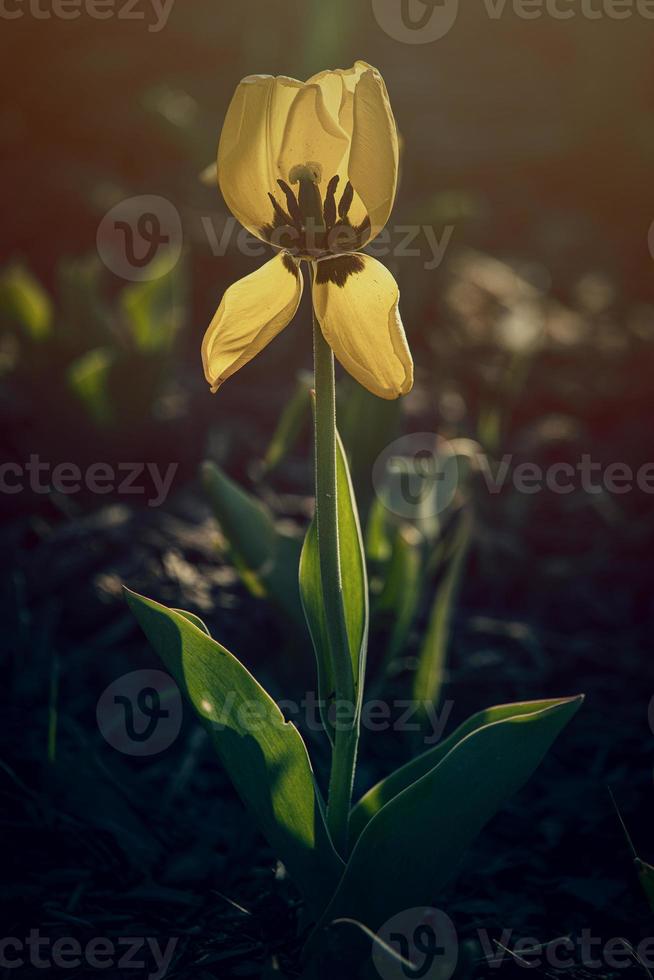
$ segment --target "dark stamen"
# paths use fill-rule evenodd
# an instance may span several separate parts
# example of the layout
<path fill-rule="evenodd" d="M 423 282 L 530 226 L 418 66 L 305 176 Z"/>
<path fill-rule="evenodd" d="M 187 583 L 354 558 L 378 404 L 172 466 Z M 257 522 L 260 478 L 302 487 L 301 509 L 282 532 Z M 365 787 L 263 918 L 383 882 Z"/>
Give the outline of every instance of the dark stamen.
<path fill-rule="evenodd" d="M 297 197 L 304 227 L 307 228 L 311 227 L 316 234 L 324 230 L 323 221 L 323 206 L 319 188 L 315 182 L 307 179 L 299 179 L 299 188 Z"/>
<path fill-rule="evenodd" d="M 335 193 L 340 179 L 338 175 L 334 175 L 329 182 L 326 192 L 323 211 L 325 225 L 328 230 L 332 228 L 336 222 L 337 211 L 336 206 Z"/>
<path fill-rule="evenodd" d="M 370 219 L 367 214 L 361 224 L 356 227 L 356 232 L 360 242 L 362 242 L 369 237 L 371 230 L 371 224 Z"/>
<path fill-rule="evenodd" d="M 276 220 L 275 224 L 286 225 L 292 225 L 293 223 L 290 217 L 277 201 L 271 193 L 268 193 L 269 198 L 273 207 Z"/>
<path fill-rule="evenodd" d="M 293 224 L 300 230 L 302 229 L 303 220 L 301 211 L 296 197 L 293 191 L 285 181 L 279 179 L 277 183 L 285 194 L 289 213 L 291 216 Z"/>
<path fill-rule="evenodd" d="M 348 215 L 353 202 L 354 190 L 351 183 L 348 181 L 344 192 L 339 203 L 338 212 L 341 219 L 345 219 Z"/>

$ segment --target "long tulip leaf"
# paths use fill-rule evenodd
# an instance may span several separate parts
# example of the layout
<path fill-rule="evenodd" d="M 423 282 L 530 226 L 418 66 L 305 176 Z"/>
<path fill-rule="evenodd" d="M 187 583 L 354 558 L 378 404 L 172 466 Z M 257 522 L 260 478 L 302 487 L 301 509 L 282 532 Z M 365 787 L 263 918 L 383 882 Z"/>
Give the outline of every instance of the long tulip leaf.
<path fill-rule="evenodd" d="M 339 547 L 345 616 L 357 698 L 360 703 L 362 693 L 368 633 L 368 586 L 362 540 L 355 500 L 345 455 L 341 441 L 337 439 L 337 460 Z M 300 595 L 317 660 L 319 697 L 323 710 L 323 720 L 326 721 L 327 707 L 334 688 L 321 579 L 317 524 L 314 517 L 306 536 L 300 560 Z"/>
<path fill-rule="evenodd" d="M 294 725 L 286 721 L 275 702 L 231 653 L 196 624 L 196 617 L 173 610 L 127 590 L 127 599 L 131 609 L 148 638 L 198 714 L 210 730 L 219 757 L 242 800 L 260 826 L 262 832 L 301 889 L 313 914 L 318 915 L 335 887 L 342 870 L 342 863 L 333 848 L 324 821 L 323 804 L 316 786 L 306 746 Z"/>
<path fill-rule="evenodd" d="M 552 702 L 536 702 L 529 706 L 519 705 L 512 714 L 474 729 L 466 735 L 434 766 L 391 798 L 367 823 L 353 849 L 342 879 L 321 923 L 325 925 L 339 918 L 354 918 L 376 931 L 389 918 L 403 909 L 433 904 L 442 888 L 454 875 L 466 850 L 485 825 L 511 795 L 521 787 L 537 766 L 557 736 L 578 710 L 583 698 L 578 697 Z"/>
<path fill-rule="evenodd" d="M 245 584 L 257 597 L 268 597 L 282 613 L 304 628 L 297 581 L 297 575 L 301 546 L 301 539 L 278 532 L 271 514 L 264 504 L 229 478 L 217 464 L 207 460 L 202 467 L 202 482 L 213 511 L 226 539 L 235 564 Z"/>
<path fill-rule="evenodd" d="M 451 553 L 448 557 L 448 563 L 440 582 L 431 609 L 427 629 L 418 656 L 418 667 L 414 678 L 413 691 L 414 700 L 422 705 L 426 703 L 436 704 L 439 699 L 443 683 L 455 604 L 464 569 L 472 532 L 472 521 L 469 514 L 464 514 L 454 534 Z"/>

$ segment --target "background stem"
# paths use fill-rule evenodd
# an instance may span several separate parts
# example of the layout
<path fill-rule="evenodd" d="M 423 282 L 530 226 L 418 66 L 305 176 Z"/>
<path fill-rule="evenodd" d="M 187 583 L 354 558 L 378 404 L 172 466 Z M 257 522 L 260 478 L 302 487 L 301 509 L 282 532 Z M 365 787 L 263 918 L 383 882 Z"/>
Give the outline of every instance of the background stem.
<path fill-rule="evenodd" d="M 322 588 L 335 688 L 334 694 L 337 709 L 327 811 L 327 821 L 334 845 L 342 856 L 346 856 L 349 815 L 358 739 L 358 725 L 355 708 L 356 694 L 345 617 L 339 552 L 335 382 L 333 354 L 323 335 L 313 311 L 314 364 L 316 401 L 315 418 L 315 464 L 316 514 Z"/>

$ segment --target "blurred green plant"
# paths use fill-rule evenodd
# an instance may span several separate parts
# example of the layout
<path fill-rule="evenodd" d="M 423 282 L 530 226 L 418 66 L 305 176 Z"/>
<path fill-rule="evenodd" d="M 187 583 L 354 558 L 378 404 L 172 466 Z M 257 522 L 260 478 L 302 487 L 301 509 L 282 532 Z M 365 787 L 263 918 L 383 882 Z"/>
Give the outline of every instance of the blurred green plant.
<path fill-rule="evenodd" d="M 26 339 L 35 343 L 42 342 L 51 335 L 53 327 L 53 312 L 52 303 L 48 294 L 27 268 L 19 264 L 11 264 L 0 275 L 0 310 L 7 319 L 14 322 L 22 332 Z"/>
<path fill-rule="evenodd" d="M 184 320 L 185 278 L 182 268 L 162 273 L 153 262 L 146 281 L 125 285 L 109 306 L 102 295 L 101 265 L 96 258 L 63 260 L 58 268 L 56 301 L 24 264 L 13 263 L 0 272 L 0 333 L 12 337 L 18 347 L 7 374 L 34 389 L 39 388 L 44 396 L 52 392 L 62 414 L 86 418 L 91 426 L 103 431 L 134 426 L 134 419 L 153 419 L 158 398 L 172 369 L 176 335 Z"/>
<path fill-rule="evenodd" d="M 302 544 L 301 539 L 278 528 L 270 511 L 263 503 L 237 485 L 214 462 L 206 461 L 202 468 L 202 483 L 215 516 L 226 540 L 229 554 L 244 584 L 255 597 L 269 599 L 276 607 L 285 621 L 299 625 L 303 623 L 298 584 L 297 572 Z"/>

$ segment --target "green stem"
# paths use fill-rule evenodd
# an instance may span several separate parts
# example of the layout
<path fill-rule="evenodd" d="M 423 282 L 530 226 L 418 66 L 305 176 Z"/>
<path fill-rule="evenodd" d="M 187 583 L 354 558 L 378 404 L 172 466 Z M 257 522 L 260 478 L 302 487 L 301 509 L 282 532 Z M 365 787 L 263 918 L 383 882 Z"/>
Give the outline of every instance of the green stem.
<path fill-rule="evenodd" d="M 316 402 L 315 413 L 315 463 L 316 513 L 322 589 L 334 681 L 334 692 L 337 713 L 334 738 L 327 810 L 327 822 L 334 845 L 344 858 L 347 853 L 348 826 L 358 738 L 358 723 L 355 718 L 356 693 L 345 618 L 339 548 L 338 519 L 336 414 L 334 356 L 324 337 L 313 311 L 314 364 Z"/>

